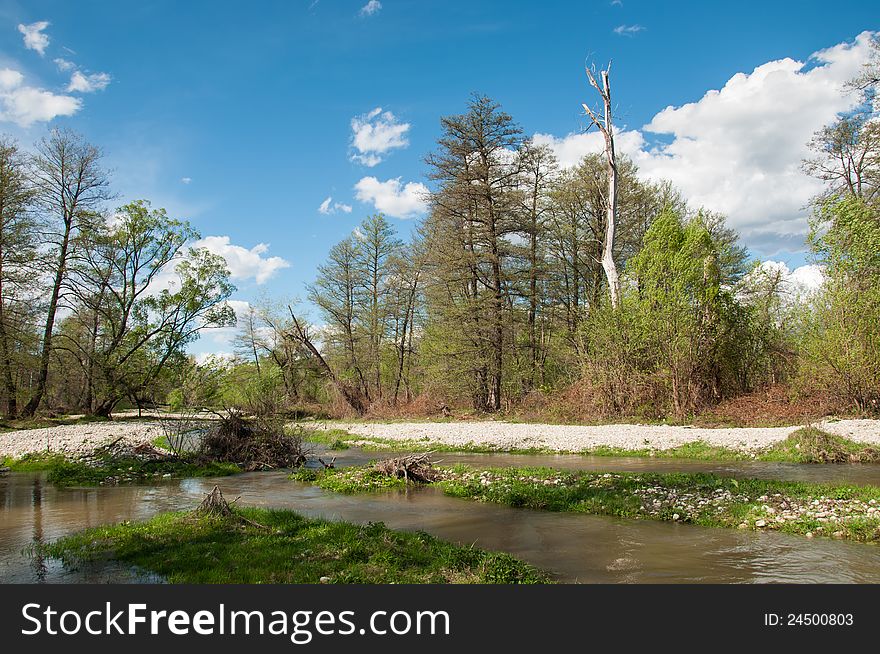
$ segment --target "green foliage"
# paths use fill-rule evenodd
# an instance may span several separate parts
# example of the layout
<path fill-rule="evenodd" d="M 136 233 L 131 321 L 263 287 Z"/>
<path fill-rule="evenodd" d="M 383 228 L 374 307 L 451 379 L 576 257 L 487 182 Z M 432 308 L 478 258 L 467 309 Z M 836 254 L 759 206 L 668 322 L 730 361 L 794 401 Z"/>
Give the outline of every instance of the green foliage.
<path fill-rule="evenodd" d="M 765 449 L 760 456 L 761 461 L 792 461 L 800 463 L 833 463 L 876 462 L 880 461 L 880 450 L 823 431 L 814 427 L 805 427 L 793 433 L 786 439 Z"/>
<path fill-rule="evenodd" d="M 319 583 L 322 577 L 329 577 L 332 583 L 546 583 L 550 580 L 544 573 L 507 555 L 447 543 L 425 534 L 392 531 L 379 522 L 363 525 L 306 518 L 291 511 L 258 509 L 238 509 L 234 517 L 226 518 L 179 513 L 162 514 L 144 523 L 126 523 L 87 530 L 45 546 L 45 554 L 74 567 L 78 562 L 111 558 L 163 576 L 171 583 Z"/>
<path fill-rule="evenodd" d="M 802 343 L 805 362 L 801 372 L 803 385 L 817 387 L 842 397 L 861 412 L 880 413 L 880 286 L 880 215 L 876 209 L 857 198 L 851 196 L 822 203 L 812 227 L 811 242 L 818 261 L 825 269 L 826 283 L 814 302 Z"/>
<path fill-rule="evenodd" d="M 407 488 L 407 480 L 378 472 L 370 466 L 361 467 L 331 468 L 321 470 L 304 468 L 296 471 L 289 476 L 292 480 L 314 483 L 327 490 L 347 494 L 393 490 L 403 490 Z"/>
<path fill-rule="evenodd" d="M 734 262 L 740 261 L 729 232 L 715 218 L 710 224 L 701 214 L 687 221 L 669 207 L 656 218 L 645 235 L 641 250 L 631 259 L 625 270 L 621 307 L 600 306 L 584 324 L 581 331 L 585 347 L 582 359 L 586 375 L 596 389 L 598 406 L 607 414 L 659 417 L 672 413 L 681 418 L 728 395 L 749 390 L 765 379 L 750 374 L 771 354 L 769 338 L 763 337 L 753 309 L 739 301 L 721 279 L 737 277 Z M 751 364 L 745 372 L 742 365 L 747 359 Z"/>

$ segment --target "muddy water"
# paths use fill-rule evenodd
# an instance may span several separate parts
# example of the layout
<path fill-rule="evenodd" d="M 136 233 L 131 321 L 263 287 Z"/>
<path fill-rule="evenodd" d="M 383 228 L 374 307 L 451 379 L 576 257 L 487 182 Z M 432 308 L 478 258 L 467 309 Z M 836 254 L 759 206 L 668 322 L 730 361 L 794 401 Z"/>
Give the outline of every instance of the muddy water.
<path fill-rule="evenodd" d="M 162 511 L 192 508 L 217 481 L 228 496 L 242 495 L 242 504 L 290 508 L 307 515 L 364 523 L 382 521 L 394 529 L 422 530 L 447 540 L 508 552 L 553 573 L 562 582 L 648 583 L 683 582 L 751 583 L 755 582 L 880 583 L 880 547 L 820 539 L 811 540 L 775 533 L 756 533 L 606 517 L 531 511 L 449 498 L 430 488 L 401 493 L 343 496 L 287 480 L 285 473 L 251 473 L 215 480 L 207 479 L 171 480 L 152 486 L 127 486 L 81 489 L 57 489 L 44 483 L 37 474 L 13 473 L 0 479 L 0 579 L 7 582 L 50 581 L 128 582 L 153 580 L 113 565 L 73 571 L 21 554 L 31 543 L 50 540 L 85 527 L 125 520 L 140 520 Z"/>
<path fill-rule="evenodd" d="M 880 464 L 805 464 L 753 461 L 740 461 L 724 462 L 687 459 L 644 457 L 617 457 L 570 455 L 540 455 L 449 453 L 442 452 L 432 455 L 432 459 L 440 461 L 440 465 L 453 465 L 460 463 L 481 467 L 517 467 L 526 466 L 547 467 L 570 470 L 631 472 L 671 472 L 712 473 L 724 476 L 807 482 L 880 486 Z M 400 452 L 365 451 L 354 447 L 347 450 L 329 452 L 317 443 L 312 451 L 327 462 L 335 455 L 337 467 L 363 464 L 379 459 L 400 456 Z"/>

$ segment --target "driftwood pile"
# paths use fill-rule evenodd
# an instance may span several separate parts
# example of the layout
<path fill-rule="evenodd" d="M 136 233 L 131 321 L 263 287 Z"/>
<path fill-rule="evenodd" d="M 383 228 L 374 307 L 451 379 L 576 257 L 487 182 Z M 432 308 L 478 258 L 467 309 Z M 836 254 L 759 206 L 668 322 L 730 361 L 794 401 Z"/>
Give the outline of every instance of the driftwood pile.
<path fill-rule="evenodd" d="M 195 512 L 197 516 L 204 517 L 208 516 L 229 519 L 263 529 L 268 529 L 268 527 L 250 520 L 232 509 L 232 505 L 240 498 L 237 498 L 230 503 L 225 499 L 219 486 L 215 485 L 210 493 L 207 494 L 198 507 Z"/>
<path fill-rule="evenodd" d="M 252 418 L 245 417 L 240 411 L 230 410 L 216 425 L 206 432 L 201 443 L 200 455 L 210 461 L 231 462 L 237 464 L 247 471 L 266 469 L 295 468 L 302 465 L 307 461 L 302 437 L 285 433 L 283 422 L 279 420 Z"/>
<path fill-rule="evenodd" d="M 441 479 L 440 471 L 436 469 L 430 458 L 431 452 L 420 454 L 415 454 L 383 460 L 375 464 L 374 469 L 378 472 L 386 475 L 404 479 L 409 483 L 419 483 L 428 484 Z"/>

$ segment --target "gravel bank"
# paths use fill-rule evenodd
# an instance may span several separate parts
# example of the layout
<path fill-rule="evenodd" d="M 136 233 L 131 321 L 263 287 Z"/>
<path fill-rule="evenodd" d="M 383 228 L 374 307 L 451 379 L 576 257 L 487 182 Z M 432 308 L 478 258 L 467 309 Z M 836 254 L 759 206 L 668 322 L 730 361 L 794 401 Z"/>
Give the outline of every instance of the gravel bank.
<path fill-rule="evenodd" d="M 123 443 L 134 446 L 151 441 L 162 433 L 160 426 L 154 422 L 109 422 L 66 425 L 37 429 L 23 430 L 0 433 L 0 456 L 19 458 L 29 453 L 50 451 L 74 456 L 85 454 L 122 436 Z"/>
<path fill-rule="evenodd" d="M 325 428 L 340 428 L 366 439 L 386 439 L 398 441 L 416 441 L 454 446 L 491 446 L 500 450 L 542 448 L 557 451 L 574 452 L 604 446 L 633 450 L 648 448 L 663 450 L 698 441 L 748 452 L 752 452 L 785 439 L 800 427 L 752 428 L 697 428 L 685 426 L 645 425 L 626 424 L 594 426 L 531 424 L 486 421 L 474 422 L 410 423 L 330 423 Z M 880 445 L 880 420 L 843 420 L 832 422 L 822 422 L 816 426 L 831 433 L 864 443 Z"/>

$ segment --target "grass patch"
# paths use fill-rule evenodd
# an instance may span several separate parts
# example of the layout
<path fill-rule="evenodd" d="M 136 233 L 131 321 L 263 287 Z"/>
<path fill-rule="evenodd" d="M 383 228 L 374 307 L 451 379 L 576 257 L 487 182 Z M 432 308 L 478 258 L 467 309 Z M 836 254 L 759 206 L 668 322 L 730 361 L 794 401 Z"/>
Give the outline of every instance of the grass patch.
<path fill-rule="evenodd" d="M 88 486 L 147 481 L 165 477 L 204 477 L 225 476 L 241 472 L 240 468 L 232 463 L 215 463 L 199 464 L 184 459 L 164 460 L 147 460 L 131 457 L 114 458 L 109 456 L 87 461 L 67 458 L 60 454 L 34 453 L 18 459 L 5 459 L 3 465 L 13 471 L 22 472 L 48 471 L 47 482 L 60 486 Z"/>
<path fill-rule="evenodd" d="M 842 538 L 865 542 L 880 541 L 880 488 L 753 479 L 737 479 L 705 473 L 610 473 L 531 468 L 478 469 L 461 464 L 440 470 L 437 485 L 449 496 L 539 510 L 578 512 L 632 518 L 666 520 L 712 527 L 783 531 L 787 533 Z M 354 468 L 300 471 L 293 478 L 317 484 L 325 489 L 345 493 L 372 492 L 405 487 L 402 480 L 380 475 L 371 465 Z"/>
<path fill-rule="evenodd" d="M 792 461 L 802 463 L 833 463 L 876 462 L 880 461 L 880 450 L 845 438 L 825 432 L 817 428 L 809 426 L 793 432 L 787 439 L 772 446 L 760 453 L 759 458 L 766 461 Z"/>
<path fill-rule="evenodd" d="M 436 539 L 424 533 L 408 533 L 392 531 L 379 522 L 361 526 L 349 523 L 305 518 L 291 511 L 259 509 L 236 509 L 236 514 L 245 517 L 250 523 L 228 518 L 181 513 L 162 514 L 144 523 L 124 523 L 90 529 L 43 546 L 44 553 L 74 567 L 80 562 L 111 558 L 163 576 L 171 583 L 318 583 L 326 576 L 331 583 L 545 583 L 549 580 L 544 573 L 508 555 L 459 546 Z"/>
<path fill-rule="evenodd" d="M 405 489 L 407 485 L 405 479 L 394 477 L 378 472 L 371 466 L 359 466 L 342 468 L 314 469 L 301 468 L 290 475 L 290 479 L 315 484 L 327 490 L 347 494 Z"/>
<path fill-rule="evenodd" d="M 623 473 L 565 472 L 544 468 L 530 468 L 479 470 L 458 468 L 458 472 L 450 470 L 440 484 L 446 494 L 457 497 L 541 510 L 568 511 L 636 518 L 679 521 L 710 527 L 777 530 L 789 533 L 830 536 L 868 542 L 880 541 L 880 487 L 841 486 L 755 479 L 732 479 L 704 473 Z"/>

